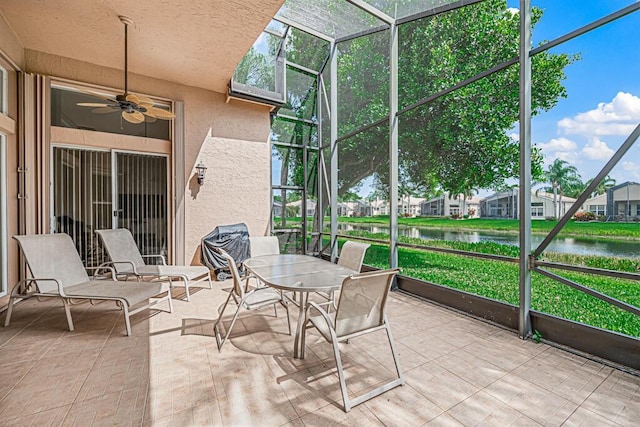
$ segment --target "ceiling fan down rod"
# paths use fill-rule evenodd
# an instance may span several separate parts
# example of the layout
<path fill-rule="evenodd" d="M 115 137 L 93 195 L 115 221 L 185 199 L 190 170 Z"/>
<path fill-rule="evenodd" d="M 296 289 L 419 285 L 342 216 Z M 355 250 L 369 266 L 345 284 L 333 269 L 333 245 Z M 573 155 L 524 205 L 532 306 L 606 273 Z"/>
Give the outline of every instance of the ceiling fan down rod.
<path fill-rule="evenodd" d="M 125 16 L 119 16 L 119 18 L 125 27 L 125 38 L 124 61 L 124 98 L 126 99 L 128 92 L 128 26 L 133 24 L 133 20 Z"/>

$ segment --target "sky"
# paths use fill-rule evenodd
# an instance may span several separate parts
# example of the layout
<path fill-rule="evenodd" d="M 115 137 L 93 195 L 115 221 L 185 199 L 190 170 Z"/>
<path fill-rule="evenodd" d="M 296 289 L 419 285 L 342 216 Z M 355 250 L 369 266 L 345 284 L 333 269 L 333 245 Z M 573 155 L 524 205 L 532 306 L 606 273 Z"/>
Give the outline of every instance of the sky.
<path fill-rule="evenodd" d="M 564 160 L 576 167 L 584 181 L 594 177 L 640 122 L 640 44 L 638 40 L 640 25 L 640 12 L 635 12 L 614 22 L 554 48 L 552 53 L 579 53 L 582 59 L 564 69 L 568 78 L 563 83 L 567 90 L 568 97 L 561 100 L 553 110 L 534 117 L 532 123 L 532 143 L 541 149 L 545 160 L 545 168 L 557 158 Z M 533 47 L 538 46 L 542 41 L 554 39 L 636 2 L 629 0 L 532 0 L 532 4 L 545 10 L 542 20 L 533 30 Z M 640 182 L 640 143 L 636 143 L 610 174 L 619 183 L 630 181 Z M 518 7 L 518 1 L 509 0 L 509 6 Z"/>

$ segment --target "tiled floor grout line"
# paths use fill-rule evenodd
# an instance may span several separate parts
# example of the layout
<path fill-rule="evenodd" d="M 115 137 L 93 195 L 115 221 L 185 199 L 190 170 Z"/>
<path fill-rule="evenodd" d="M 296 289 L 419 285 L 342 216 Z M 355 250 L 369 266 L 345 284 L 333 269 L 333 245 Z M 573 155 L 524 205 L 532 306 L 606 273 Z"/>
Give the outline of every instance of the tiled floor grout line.
<path fill-rule="evenodd" d="M 107 343 L 118 323 L 117 321 L 112 324 L 111 328 L 107 334 L 99 351 L 96 356 L 95 360 L 92 364 L 90 369 L 88 369 L 87 374 L 77 392 L 71 404 L 67 410 L 62 420 L 61 425 L 63 425 L 69 415 L 73 406 L 77 403 L 77 399 L 82 389 L 86 383 L 94 368 L 105 348 Z M 87 310 L 82 313 L 85 314 Z M 81 318 L 82 316 L 78 317 Z M 95 413 L 94 416 L 95 419 Z"/>

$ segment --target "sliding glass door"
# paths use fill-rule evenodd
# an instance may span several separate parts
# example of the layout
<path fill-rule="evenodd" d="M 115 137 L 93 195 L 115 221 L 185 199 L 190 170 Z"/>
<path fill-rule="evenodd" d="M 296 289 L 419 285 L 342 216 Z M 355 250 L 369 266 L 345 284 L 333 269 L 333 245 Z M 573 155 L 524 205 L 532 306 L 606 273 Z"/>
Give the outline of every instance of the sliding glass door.
<path fill-rule="evenodd" d="M 85 265 L 94 267 L 105 261 L 106 257 L 95 233 L 98 229 L 121 228 L 129 229 L 143 254 L 167 253 L 168 242 L 167 195 L 167 157 L 107 150 L 102 151 L 63 147 L 53 147 L 52 205 L 53 209 L 51 227 L 53 232 L 66 233 L 71 236 Z"/>

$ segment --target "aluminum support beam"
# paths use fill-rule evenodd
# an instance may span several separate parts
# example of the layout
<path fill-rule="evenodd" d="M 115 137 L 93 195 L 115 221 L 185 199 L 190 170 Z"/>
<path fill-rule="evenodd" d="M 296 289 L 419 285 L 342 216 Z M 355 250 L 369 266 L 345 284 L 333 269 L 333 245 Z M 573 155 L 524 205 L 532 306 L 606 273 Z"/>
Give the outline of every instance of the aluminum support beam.
<path fill-rule="evenodd" d="M 330 162 L 331 168 L 330 175 L 331 179 L 330 184 L 331 227 L 331 261 L 335 263 L 338 253 L 338 219 L 337 215 L 338 207 L 338 150 L 337 146 L 338 124 L 338 105 L 337 58 L 338 52 L 336 43 L 331 42 L 330 51 L 330 127 L 331 157 Z"/>
<path fill-rule="evenodd" d="M 530 57 L 531 43 L 531 0 L 520 0 L 520 51 L 519 60 L 520 64 L 519 79 L 520 113 L 519 134 L 520 141 L 519 214 L 520 251 L 519 274 L 519 334 L 522 339 L 527 338 L 531 333 L 531 320 L 530 316 L 531 302 L 531 273 L 530 266 L 531 260 L 530 256 L 531 250 L 531 144 L 531 61 Z"/>
<path fill-rule="evenodd" d="M 398 27 L 393 23 L 390 29 L 390 87 L 389 138 L 389 169 L 390 191 L 389 195 L 390 233 L 390 268 L 396 268 L 398 265 L 398 193 L 399 169 L 398 150 L 398 118 L 397 114 L 398 108 Z"/>

